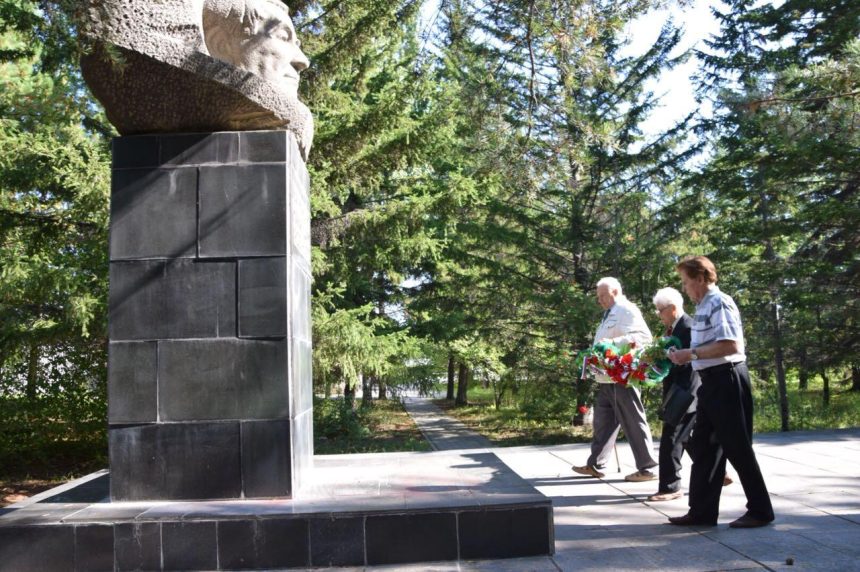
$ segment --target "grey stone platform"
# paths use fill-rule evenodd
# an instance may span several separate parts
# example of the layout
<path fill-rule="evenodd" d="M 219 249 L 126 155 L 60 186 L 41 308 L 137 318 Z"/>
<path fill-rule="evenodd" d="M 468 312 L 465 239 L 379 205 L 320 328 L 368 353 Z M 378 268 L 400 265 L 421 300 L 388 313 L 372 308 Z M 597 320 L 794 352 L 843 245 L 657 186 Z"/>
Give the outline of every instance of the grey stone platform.
<path fill-rule="evenodd" d="M 455 452 L 317 456 L 308 488 L 299 500 L 109 502 L 109 475 L 106 470 L 0 510 L 0 572 L 134 570 L 236 570 L 308 567 L 390 565 L 414 562 L 475 560 L 551 554 L 554 545 L 552 502 L 504 464 L 492 452 Z"/>
<path fill-rule="evenodd" d="M 503 448 L 492 449 L 498 457 L 552 500 L 554 513 L 555 555 L 517 559 L 368 568 L 364 569 L 404 572 L 553 572 L 656 571 L 689 572 L 744 571 L 815 571 L 860 572 L 860 428 L 837 430 L 756 434 L 754 447 L 774 504 L 776 519 L 772 525 L 756 529 L 731 529 L 727 524 L 744 513 L 745 496 L 738 482 L 723 489 L 718 527 L 678 527 L 667 524 L 667 517 L 685 514 L 688 497 L 666 502 L 648 502 L 646 497 L 657 490 L 655 482 L 625 482 L 624 475 L 637 470 L 627 443 L 619 444 L 621 472 L 611 463 L 603 480 L 572 474 L 570 465 L 583 463 L 589 452 L 589 444 Z M 684 456 L 683 487 L 689 484 L 690 460 Z"/>
<path fill-rule="evenodd" d="M 551 558 L 531 559 L 521 570 L 631 571 L 636 570 L 664 570 L 698 572 L 729 570 L 833 571 L 846 572 L 860 571 L 860 429 L 756 434 L 753 445 L 774 505 L 776 520 L 772 525 L 756 529 L 731 529 L 727 524 L 745 513 L 745 495 L 730 464 L 727 471 L 736 478 L 734 484 L 723 488 L 718 527 L 678 527 L 667 524 L 667 517 L 683 515 L 689 506 L 687 496 L 669 502 L 648 502 L 646 497 L 656 491 L 656 482 L 625 482 L 624 475 L 635 471 L 635 463 L 627 443 L 618 444 L 622 467 L 620 474 L 611 463 L 603 480 L 573 475 L 569 466 L 583 463 L 588 455 L 588 444 L 579 444 L 494 450 L 504 462 L 554 501 L 556 552 Z M 689 483 L 690 459 L 684 455 L 682 477 L 684 493 Z"/>
<path fill-rule="evenodd" d="M 648 502 L 646 497 L 656 491 L 656 482 L 626 482 L 623 476 L 637 470 L 629 446 L 619 443 L 620 472 L 612 461 L 603 480 L 572 474 L 571 465 L 584 463 L 589 454 L 589 444 L 479 449 L 494 454 L 553 501 L 555 552 L 553 556 L 364 568 L 392 572 L 484 572 L 633 571 L 648 570 L 698 572 L 733 570 L 827 571 L 860 572 L 860 428 L 834 430 L 755 434 L 755 450 L 774 504 L 777 519 L 771 526 L 749 530 L 730 529 L 728 523 L 744 513 L 745 496 L 738 481 L 722 490 L 720 525 L 715 527 L 678 527 L 667 524 L 667 517 L 686 513 L 687 496 L 669 502 Z M 474 435 L 425 399 L 406 400 L 406 407 L 438 449 L 472 442 Z M 682 478 L 684 488 L 689 484 L 690 459 L 684 455 Z"/>

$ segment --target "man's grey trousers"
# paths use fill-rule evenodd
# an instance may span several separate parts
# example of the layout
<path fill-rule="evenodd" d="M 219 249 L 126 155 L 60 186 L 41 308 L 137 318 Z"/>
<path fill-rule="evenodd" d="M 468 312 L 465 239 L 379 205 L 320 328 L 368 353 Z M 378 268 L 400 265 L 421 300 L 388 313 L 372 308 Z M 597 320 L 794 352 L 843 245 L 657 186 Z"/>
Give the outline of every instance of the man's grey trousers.
<path fill-rule="evenodd" d="M 599 383 L 594 409 L 593 426 L 593 440 L 591 446 L 591 454 L 588 459 L 588 465 L 601 469 L 605 467 L 611 455 L 619 430 L 623 429 L 632 450 L 638 471 L 658 466 L 653 454 L 653 445 L 651 432 L 647 422 L 639 390 L 634 387 L 626 387 L 613 383 Z"/>

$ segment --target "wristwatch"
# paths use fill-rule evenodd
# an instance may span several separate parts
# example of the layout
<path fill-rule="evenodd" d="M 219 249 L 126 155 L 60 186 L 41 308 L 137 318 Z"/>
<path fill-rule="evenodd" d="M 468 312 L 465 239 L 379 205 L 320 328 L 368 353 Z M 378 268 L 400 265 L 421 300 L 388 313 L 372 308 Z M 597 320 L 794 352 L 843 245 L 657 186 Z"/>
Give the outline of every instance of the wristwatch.
<path fill-rule="evenodd" d="M 692 362 L 698 359 L 699 359 L 697 355 L 694 350 L 691 350 L 690 357 Z"/>

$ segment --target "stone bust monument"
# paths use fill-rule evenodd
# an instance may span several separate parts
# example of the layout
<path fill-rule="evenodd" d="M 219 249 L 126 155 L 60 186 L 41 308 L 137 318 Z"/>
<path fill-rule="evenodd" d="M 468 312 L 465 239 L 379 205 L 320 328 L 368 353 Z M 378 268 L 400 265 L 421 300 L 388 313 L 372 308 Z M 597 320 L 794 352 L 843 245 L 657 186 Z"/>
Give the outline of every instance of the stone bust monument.
<path fill-rule="evenodd" d="M 82 59 L 82 70 L 89 87 L 104 106 L 108 117 L 121 134 L 287 129 L 294 133 L 305 160 L 312 144 L 313 124 L 310 112 L 297 98 L 299 75 L 310 64 L 302 51 L 286 6 L 278 0 L 88 0 L 82 31 L 91 43 L 91 49 Z"/>

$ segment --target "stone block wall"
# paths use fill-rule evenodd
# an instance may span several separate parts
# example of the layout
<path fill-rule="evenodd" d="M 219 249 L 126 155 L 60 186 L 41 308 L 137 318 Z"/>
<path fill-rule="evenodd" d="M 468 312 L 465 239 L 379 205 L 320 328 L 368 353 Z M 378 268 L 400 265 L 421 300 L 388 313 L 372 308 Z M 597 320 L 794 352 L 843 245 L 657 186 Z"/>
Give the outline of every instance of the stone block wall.
<path fill-rule="evenodd" d="M 292 133 L 283 131 L 121 137 L 114 140 L 110 240 L 109 355 L 108 375 L 111 496 L 113 500 L 192 500 L 290 497 L 299 489 L 312 457 L 312 408 L 310 298 L 310 216 L 308 175 Z"/>

